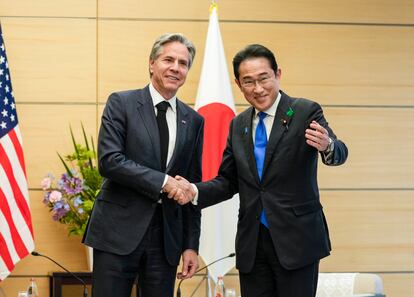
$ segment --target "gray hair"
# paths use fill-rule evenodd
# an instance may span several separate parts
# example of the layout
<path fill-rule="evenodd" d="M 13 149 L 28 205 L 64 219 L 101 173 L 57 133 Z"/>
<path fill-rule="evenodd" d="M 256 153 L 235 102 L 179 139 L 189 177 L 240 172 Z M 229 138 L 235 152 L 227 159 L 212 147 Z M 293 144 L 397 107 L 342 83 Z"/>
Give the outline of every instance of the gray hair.
<path fill-rule="evenodd" d="M 195 56 L 196 50 L 194 44 L 182 34 L 180 33 L 167 33 L 162 35 L 154 42 L 150 55 L 150 60 L 155 60 L 162 54 L 163 46 L 168 43 L 173 42 L 179 42 L 186 46 L 189 53 L 189 63 L 188 67 L 191 68 Z"/>

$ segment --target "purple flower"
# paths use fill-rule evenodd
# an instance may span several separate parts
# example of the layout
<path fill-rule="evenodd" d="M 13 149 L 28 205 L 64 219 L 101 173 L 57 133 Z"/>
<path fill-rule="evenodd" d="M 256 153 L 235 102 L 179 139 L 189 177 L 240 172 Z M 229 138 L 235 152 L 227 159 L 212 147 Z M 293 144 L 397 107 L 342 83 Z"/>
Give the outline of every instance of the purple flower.
<path fill-rule="evenodd" d="M 50 202 L 49 198 L 50 194 L 50 192 L 45 192 L 43 199 L 43 200 L 42 202 L 46 205 L 48 205 Z"/>
<path fill-rule="evenodd" d="M 83 181 L 75 176 L 71 177 L 67 175 L 69 174 L 62 174 L 62 176 L 59 182 L 59 185 L 64 192 L 69 195 L 75 195 L 80 193 L 83 189 Z"/>
<path fill-rule="evenodd" d="M 76 199 L 73 200 L 73 204 L 76 208 L 80 205 L 84 203 L 83 202 L 80 196 L 77 196 Z"/>
<path fill-rule="evenodd" d="M 68 204 L 65 201 L 61 200 L 56 202 L 53 208 L 53 218 L 56 222 L 57 221 L 67 214 L 69 212 L 70 208 Z"/>

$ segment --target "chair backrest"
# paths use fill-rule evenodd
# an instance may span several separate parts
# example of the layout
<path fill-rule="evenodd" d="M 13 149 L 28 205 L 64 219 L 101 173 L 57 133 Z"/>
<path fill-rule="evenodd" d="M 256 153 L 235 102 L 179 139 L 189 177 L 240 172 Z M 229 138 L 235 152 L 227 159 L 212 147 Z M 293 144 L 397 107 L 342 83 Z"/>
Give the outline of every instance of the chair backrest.
<path fill-rule="evenodd" d="M 318 287 L 316 297 L 369 297 L 384 297 L 383 292 L 382 280 L 378 275 L 369 273 L 319 273 Z"/>

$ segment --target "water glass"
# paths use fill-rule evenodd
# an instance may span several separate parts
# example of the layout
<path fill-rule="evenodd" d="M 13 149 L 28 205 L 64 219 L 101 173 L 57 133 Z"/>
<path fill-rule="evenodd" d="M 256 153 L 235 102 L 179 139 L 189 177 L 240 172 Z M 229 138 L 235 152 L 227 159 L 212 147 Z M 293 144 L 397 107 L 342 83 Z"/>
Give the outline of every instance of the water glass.
<path fill-rule="evenodd" d="M 233 288 L 226 288 L 225 291 L 225 297 L 236 297 L 236 290 Z"/>

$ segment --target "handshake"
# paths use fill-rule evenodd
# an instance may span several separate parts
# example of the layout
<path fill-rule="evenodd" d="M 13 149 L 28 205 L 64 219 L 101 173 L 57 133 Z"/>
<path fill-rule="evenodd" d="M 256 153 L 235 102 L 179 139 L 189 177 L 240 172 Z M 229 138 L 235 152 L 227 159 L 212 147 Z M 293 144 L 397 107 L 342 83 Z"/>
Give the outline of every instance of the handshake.
<path fill-rule="evenodd" d="M 178 175 L 174 177 L 168 176 L 167 182 L 163 188 L 162 191 L 167 194 L 168 198 L 173 199 L 181 205 L 183 205 L 193 200 L 197 193 L 196 192 L 193 185 L 187 180 Z"/>

